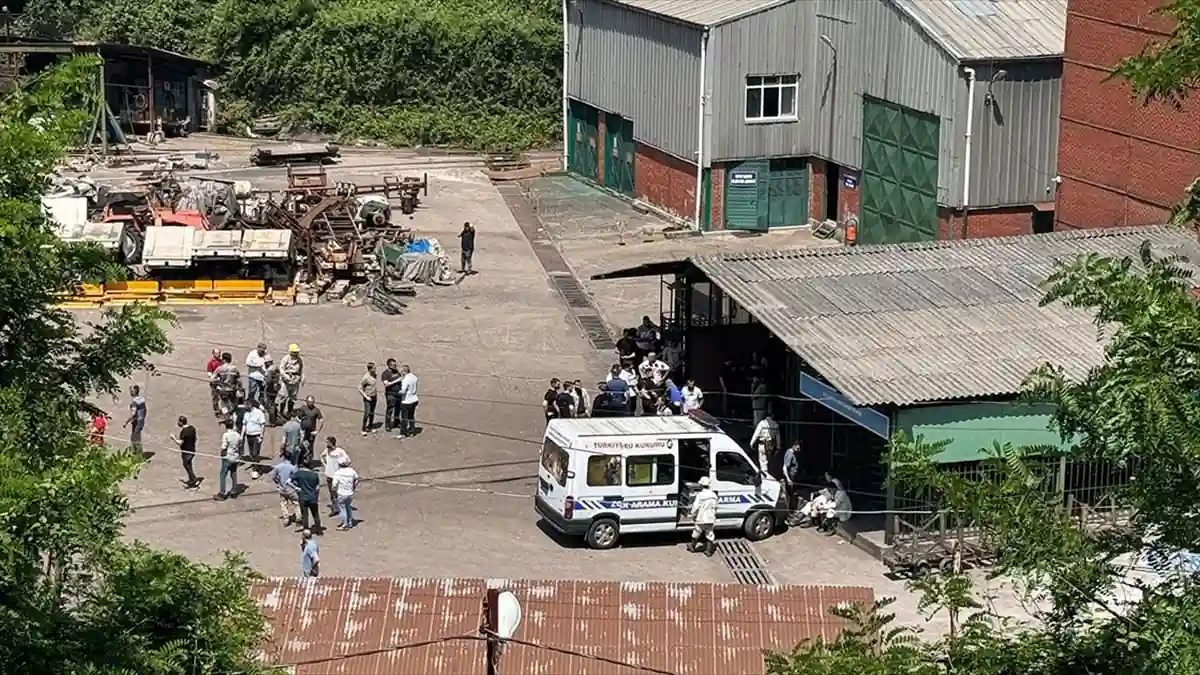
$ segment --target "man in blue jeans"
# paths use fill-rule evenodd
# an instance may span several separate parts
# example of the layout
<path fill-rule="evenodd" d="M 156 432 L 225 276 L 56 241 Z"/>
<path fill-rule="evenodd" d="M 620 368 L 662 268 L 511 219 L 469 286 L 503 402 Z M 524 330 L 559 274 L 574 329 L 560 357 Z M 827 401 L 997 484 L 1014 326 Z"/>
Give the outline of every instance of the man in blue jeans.
<path fill-rule="evenodd" d="M 339 462 L 339 466 L 333 477 L 332 483 L 337 495 L 337 502 L 341 512 L 342 524 L 338 526 L 338 530 L 348 530 L 354 527 L 353 500 L 359 481 L 359 477 L 356 471 L 352 468 L 349 457 L 342 457 Z"/>
<path fill-rule="evenodd" d="M 237 480 L 237 469 L 240 458 L 241 435 L 234 428 L 234 422 L 227 418 L 223 423 L 225 430 L 221 438 L 221 463 L 219 479 L 219 491 L 215 499 L 223 501 L 231 497 L 236 498 L 238 485 Z M 230 483 L 228 491 L 226 479 L 228 475 Z"/>

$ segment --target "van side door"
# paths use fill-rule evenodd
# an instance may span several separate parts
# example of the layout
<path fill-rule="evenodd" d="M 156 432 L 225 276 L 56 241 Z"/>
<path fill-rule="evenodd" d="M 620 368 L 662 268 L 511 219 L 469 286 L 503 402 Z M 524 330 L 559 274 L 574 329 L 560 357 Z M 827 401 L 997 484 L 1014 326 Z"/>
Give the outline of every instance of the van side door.
<path fill-rule="evenodd" d="M 718 496 L 717 524 L 727 526 L 739 526 L 747 513 L 753 506 L 769 502 L 760 489 L 761 480 L 760 472 L 743 453 L 729 450 L 714 448 L 713 453 L 714 488 Z"/>
<path fill-rule="evenodd" d="M 678 504 L 679 496 L 677 459 L 672 447 L 664 450 L 651 450 L 628 453 L 624 456 L 625 470 L 624 503 L 622 513 L 622 531 L 629 532 L 669 531 L 676 529 L 678 522 Z"/>

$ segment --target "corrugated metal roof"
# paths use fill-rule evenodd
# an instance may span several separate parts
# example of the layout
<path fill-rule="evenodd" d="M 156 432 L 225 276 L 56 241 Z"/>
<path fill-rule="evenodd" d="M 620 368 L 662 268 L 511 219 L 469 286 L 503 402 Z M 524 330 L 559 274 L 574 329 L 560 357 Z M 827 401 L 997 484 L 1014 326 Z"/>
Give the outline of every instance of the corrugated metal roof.
<path fill-rule="evenodd" d="M 1018 393 L 1028 372 L 1049 360 L 1077 377 L 1101 362 L 1103 342 L 1090 312 L 1056 304 L 1040 308 L 1041 285 L 1059 262 L 1089 252 L 1112 256 L 1135 255 L 1143 241 L 1149 240 L 1159 253 L 1184 255 L 1193 269 L 1200 260 L 1200 246 L 1191 232 L 1165 226 L 1065 232 L 1017 237 L 832 249 L 803 249 L 694 258 L 692 263 L 857 405 L 907 404 Z"/>
<path fill-rule="evenodd" d="M 448 637 L 478 635 L 487 588 L 511 589 L 521 602 L 523 618 L 515 639 L 635 664 L 627 667 L 513 643 L 505 648 L 500 672 L 528 675 L 639 675 L 645 666 L 686 675 L 741 675 L 764 671 L 762 650 L 789 650 L 800 642 L 820 636 L 833 639 L 846 625 L 828 611 L 841 603 L 873 603 L 873 590 L 864 587 L 746 586 L 728 584 L 444 579 L 322 578 L 318 579 L 274 578 L 256 584 L 251 593 L 268 618 L 271 633 L 265 656 L 273 664 L 295 667 L 297 675 L 425 675 L 430 673 L 485 674 L 485 643 L 471 639 L 451 640 L 407 648 L 396 647 Z"/>
<path fill-rule="evenodd" d="M 952 55 L 961 60 L 992 59 L 1017 59 L 1063 55 L 1065 41 L 1067 0 L 890 0 L 917 22 Z"/>
<path fill-rule="evenodd" d="M 713 26 L 730 22 L 742 17 L 779 5 L 786 4 L 795 0 L 608 0 L 611 2 L 636 8 L 654 14 L 699 26 Z"/>

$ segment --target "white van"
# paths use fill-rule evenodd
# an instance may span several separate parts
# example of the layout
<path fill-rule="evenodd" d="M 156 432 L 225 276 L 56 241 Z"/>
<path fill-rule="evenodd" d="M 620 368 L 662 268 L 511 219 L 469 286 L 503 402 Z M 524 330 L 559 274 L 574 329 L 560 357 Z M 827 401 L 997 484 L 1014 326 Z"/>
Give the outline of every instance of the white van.
<path fill-rule="evenodd" d="M 550 421 L 544 435 L 535 505 L 538 514 L 560 533 L 583 537 L 592 549 L 614 548 L 622 533 L 689 531 L 693 525 L 687 511 L 701 476 L 708 475 L 719 498 L 716 529 L 741 529 L 749 540 L 767 539 L 783 520 L 781 482 L 762 472 L 743 449 L 705 416 L 683 416 L 559 419 Z"/>

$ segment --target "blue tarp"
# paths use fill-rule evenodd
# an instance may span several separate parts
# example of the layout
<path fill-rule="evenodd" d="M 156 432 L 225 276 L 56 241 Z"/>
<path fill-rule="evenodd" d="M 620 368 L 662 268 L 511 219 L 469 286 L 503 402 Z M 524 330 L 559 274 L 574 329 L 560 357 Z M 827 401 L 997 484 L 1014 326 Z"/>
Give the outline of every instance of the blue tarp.
<path fill-rule="evenodd" d="M 405 252 L 409 253 L 426 254 L 432 252 L 432 246 L 428 240 L 424 239 L 417 239 L 407 244 Z"/>

